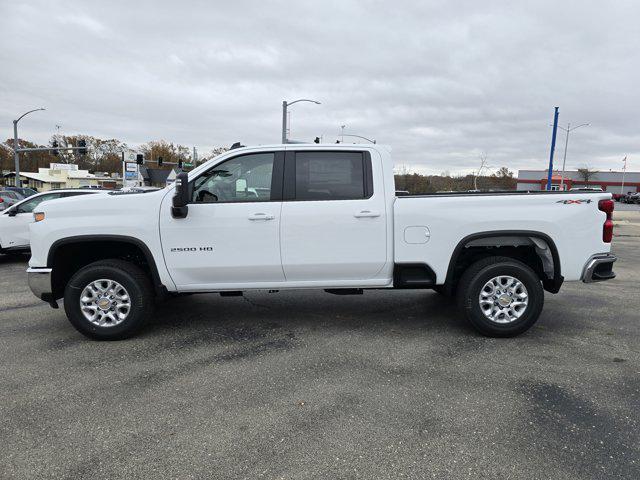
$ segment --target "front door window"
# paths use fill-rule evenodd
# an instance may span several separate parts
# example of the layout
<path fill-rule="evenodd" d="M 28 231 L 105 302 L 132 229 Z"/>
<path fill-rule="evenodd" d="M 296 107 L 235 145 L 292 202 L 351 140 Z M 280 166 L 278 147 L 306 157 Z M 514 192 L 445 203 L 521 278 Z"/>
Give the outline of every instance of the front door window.
<path fill-rule="evenodd" d="M 193 195 L 192 199 L 193 203 L 227 203 L 271 201 L 271 188 L 274 158 L 274 153 L 261 153 L 245 155 L 231 159 L 218 165 L 211 170 L 194 181 Z"/>

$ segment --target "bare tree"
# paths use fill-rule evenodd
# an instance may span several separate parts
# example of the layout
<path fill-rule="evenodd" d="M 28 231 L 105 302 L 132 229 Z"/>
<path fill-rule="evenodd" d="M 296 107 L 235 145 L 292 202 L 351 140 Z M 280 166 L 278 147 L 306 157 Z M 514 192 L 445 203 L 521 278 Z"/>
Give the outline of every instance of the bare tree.
<path fill-rule="evenodd" d="M 596 170 L 591 169 L 590 167 L 585 165 L 577 170 L 580 177 L 585 183 L 589 182 L 591 178 L 592 178 L 599 172 Z"/>
<path fill-rule="evenodd" d="M 478 190 L 477 181 L 478 177 L 481 175 L 483 170 L 487 168 L 489 168 L 487 164 L 487 154 L 484 152 L 482 152 L 479 157 L 480 161 L 480 165 L 478 169 L 478 170 L 473 173 L 473 184 L 474 190 Z"/>

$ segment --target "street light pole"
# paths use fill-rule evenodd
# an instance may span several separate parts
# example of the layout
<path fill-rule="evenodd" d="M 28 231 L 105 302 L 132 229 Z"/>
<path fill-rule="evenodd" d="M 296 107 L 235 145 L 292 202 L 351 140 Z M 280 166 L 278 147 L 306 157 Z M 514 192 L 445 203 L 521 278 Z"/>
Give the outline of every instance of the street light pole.
<path fill-rule="evenodd" d="M 624 162 L 623 172 L 621 185 L 621 189 L 620 193 L 623 194 L 625 178 L 627 163 L 627 156 L 625 156 L 623 160 Z"/>
<path fill-rule="evenodd" d="M 18 137 L 17 126 L 19 121 L 24 117 L 32 112 L 45 110 L 45 108 L 37 108 L 29 111 L 23 114 L 15 120 L 13 120 L 14 140 L 14 151 L 15 179 L 15 187 L 21 187 L 20 173 L 18 143 Z"/>
<path fill-rule="evenodd" d="M 305 99 L 299 99 L 291 102 L 283 101 L 282 104 L 282 134 L 281 139 L 283 144 L 288 143 L 287 134 L 287 111 L 288 107 L 296 103 L 301 102 L 309 102 L 314 103 L 319 105 L 321 103 L 315 100 Z"/>
<path fill-rule="evenodd" d="M 566 132 L 565 149 L 564 148 L 563 163 L 561 180 L 560 189 L 563 190 L 565 171 L 566 159 L 569 136 L 569 133 L 574 130 L 583 126 L 588 126 L 591 124 L 587 123 L 576 126 L 572 128 L 569 122 L 566 129 L 561 126 L 557 126 Z"/>
<path fill-rule="evenodd" d="M 286 135 L 287 121 L 287 107 L 288 105 L 286 101 L 282 101 L 282 134 L 281 143 L 286 145 L 287 141 Z"/>

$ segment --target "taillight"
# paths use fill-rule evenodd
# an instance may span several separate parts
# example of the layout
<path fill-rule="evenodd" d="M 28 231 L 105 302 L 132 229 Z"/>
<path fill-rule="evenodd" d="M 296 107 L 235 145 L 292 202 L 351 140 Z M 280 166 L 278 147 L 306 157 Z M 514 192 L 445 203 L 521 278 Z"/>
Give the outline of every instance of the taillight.
<path fill-rule="evenodd" d="M 598 204 L 598 209 L 606 213 L 607 217 L 603 226 L 603 243 L 611 243 L 613 235 L 613 229 L 614 225 L 613 223 L 612 216 L 614 209 L 614 201 L 610 199 L 606 200 L 600 200 Z"/>

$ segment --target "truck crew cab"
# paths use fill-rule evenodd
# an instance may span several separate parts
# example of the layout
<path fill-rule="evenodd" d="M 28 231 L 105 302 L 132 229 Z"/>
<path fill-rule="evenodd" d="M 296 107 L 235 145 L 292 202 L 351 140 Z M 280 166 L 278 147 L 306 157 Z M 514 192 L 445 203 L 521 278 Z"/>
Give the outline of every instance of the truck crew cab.
<path fill-rule="evenodd" d="M 396 196 L 390 150 L 378 145 L 284 145 L 233 149 L 179 176 L 175 184 L 159 191 L 142 194 L 117 193 L 43 203 L 34 214 L 37 221 L 31 225 L 31 257 L 27 274 L 33 294 L 55 307 L 62 297 L 68 318 L 77 330 L 94 339 L 119 339 L 133 335 L 149 317 L 157 300 L 174 293 L 215 292 L 239 294 L 249 290 L 322 289 L 339 294 L 360 293 L 364 290 L 390 288 L 433 289 L 456 298 L 465 316 L 480 333 L 492 336 L 514 336 L 533 326 L 543 308 L 544 290 L 557 294 L 564 280 L 591 282 L 613 278 L 611 247 L 613 202 L 609 193 L 559 192 L 452 193 Z"/>

